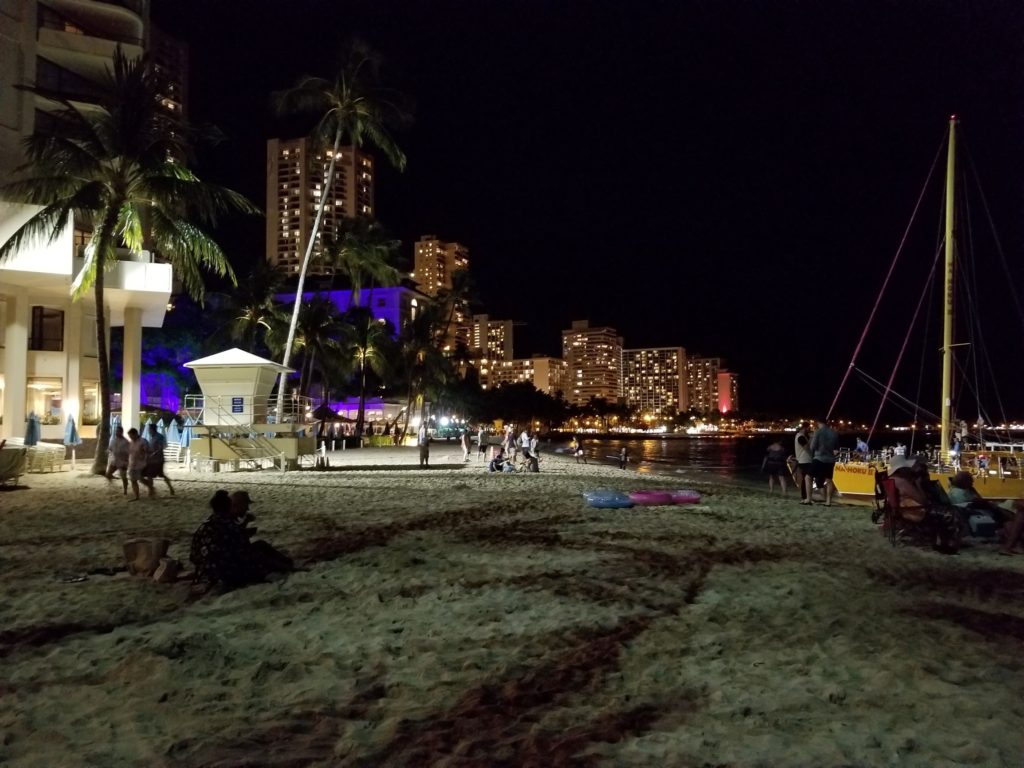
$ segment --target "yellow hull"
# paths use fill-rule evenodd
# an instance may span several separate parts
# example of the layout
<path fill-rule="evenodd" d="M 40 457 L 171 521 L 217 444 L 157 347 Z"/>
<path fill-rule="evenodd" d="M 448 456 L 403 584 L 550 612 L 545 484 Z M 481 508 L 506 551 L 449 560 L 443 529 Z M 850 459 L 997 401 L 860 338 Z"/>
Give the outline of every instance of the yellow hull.
<path fill-rule="evenodd" d="M 876 471 L 885 470 L 885 465 L 865 462 L 836 463 L 833 479 L 835 486 L 843 496 L 855 498 L 873 498 L 875 493 L 874 481 Z M 1024 478 L 1006 475 L 999 476 L 996 470 L 990 470 L 986 473 L 974 471 L 974 488 L 986 499 L 999 500 L 1024 498 Z M 936 473 L 933 469 L 930 474 L 935 479 L 939 479 L 944 488 L 948 489 L 952 473 L 948 471 Z"/>

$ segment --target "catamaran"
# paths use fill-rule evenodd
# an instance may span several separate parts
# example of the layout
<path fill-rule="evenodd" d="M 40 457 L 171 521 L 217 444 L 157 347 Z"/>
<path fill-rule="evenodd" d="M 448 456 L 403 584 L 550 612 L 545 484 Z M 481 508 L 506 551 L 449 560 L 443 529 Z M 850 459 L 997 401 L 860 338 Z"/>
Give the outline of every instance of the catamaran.
<path fill-rule="evenodd" d="M 979 417 L 973 427 L 956 417 L 953 387 L 954 357 L 958 347 L 968 347 L 954 341 L 954 303 L 958 253 L 956 238 L 960 233 L 956 224 L 956 148 L 958 120 L 955 115 L 950 118 L 946 154 L 944 229 L 944 292 L 942 302 L 943 323 L 939 445 L 929 469 L 948 488 L 950 478 L 956 471 L 966 471 L 975 476 L 975 487 L 984 497 L 996 500 L 1024 497 L 1024 443 L 1012 441 L 1005 437 L 985 439 L 983 430 L 985 420 Z M 846 497 L 874 497 L 876 488 L 876 473 L 886 470 L 886 457 L 881 455 L 852 457 L 848 453 L 841 455 L 834 472 L 834 485 Z M 864 341 L 863 335 L 833 403 L 833 410 L 851 371 L 856 369 L 857 357 Z M 883 400 L 891 394 L 891 377 L 884 387 Z M 877 300 L 872 315 L 878 308 Z"/>

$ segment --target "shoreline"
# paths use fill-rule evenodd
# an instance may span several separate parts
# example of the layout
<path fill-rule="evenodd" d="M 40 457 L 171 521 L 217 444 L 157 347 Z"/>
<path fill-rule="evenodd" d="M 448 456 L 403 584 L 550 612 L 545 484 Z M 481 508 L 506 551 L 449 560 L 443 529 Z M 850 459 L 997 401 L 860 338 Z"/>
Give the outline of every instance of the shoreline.
<path fill-rule="evenodd" d="M 554 765 L 585 761 L 598 765 L 1009 765 L 1020 759 L 1020 737 L 1005 725 L 1024 715 L 1020 644 L 1024 637 L 1024 558 L 998 558 L 992 548 L 972 547 L 956 558 L 888 546 L 859 507 L 812 508 L 706 473 L 664 475 L 589 464 L 548 452 L 539 474 L 489 474 L 475 457 L 463 467 L 460 449 L 430 451 L 435 467 L 419 470 L 415 448 L 345 450 L 345 466 L 326 472 L 169 472 L 178 494 L 126 503 L 118 485 L 81 472 L 26 476 L 24 490 L 0 492 L 0 572 L 10 597 L 0 605 L 3 709 L 0 714 L 0 763 L 13 766 L 90 765 L 98 766 L 491 764 L 497 760 Z M 194 599 L 188 586 L 94 572 L 120 565 L 123 540 L 167 536 L 172 556 L 187 560 L 188 540 L 219 487 L 250 490 L 260 536 L 290 552 L 303 569 L 271 583 Z M 598 510 L 583 505 L 582 490 L 688 487 L 704 494 L 697 506 Z"/>

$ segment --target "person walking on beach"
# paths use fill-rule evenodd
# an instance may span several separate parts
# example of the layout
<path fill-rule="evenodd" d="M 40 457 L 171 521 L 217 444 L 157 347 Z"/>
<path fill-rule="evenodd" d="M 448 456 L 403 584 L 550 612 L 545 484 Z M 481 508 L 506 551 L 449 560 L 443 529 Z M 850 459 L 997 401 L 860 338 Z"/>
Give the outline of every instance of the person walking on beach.
<path fill-rule="evenodd" d="M 147 461 L 144 474 L 149 480 L 149 495 L 155 495 L 154 484 L 155 479 L 159 477 L 163 479 L 171 496 L 175 494 L 170 480 L 166 475 L 164 469 L 165 461 L 164 450 L 166 443 L 164 436 L 158 432 L 154 432 L 154 436 L 148 450 Z"/>
<path fill-rule="evenodd" d="M 131 428 L 128 432 L 129 443 L 128 464 L 128 474 L 134 495 L 129 501 L 140 500 L 139 486 L 140 480 L 149 490 L 149 495 L 155 495 L 152 481 L 144 475 L 148 458 L 148 446 L 146 441 L 142 440 L 137 429 Z"/>
<path fill-rule="evenodd" d="M 778 479 L 782 496 L 786 496 L 786 486 L 785 475 L 788 471 L 786 463 L 786 450 L 779 441 L 775 440 L 768 446 L 765 458 L 762 463 L 762 471 L 768 474 L 768 485 L 770 495 L 774 490 L 775 483 Z"/>
<path fill-rule="evenodd" d="M 813 478 L 825 487 L 825 506 L 831 506 L 832 495 L 834 488 L 833 478 L 836 459 L 836 450 L 838 446 L 838 434 L 830 428 L 825 420 L 821 418 L 818 422 L 818 428 L 811 439 L 810 448 L 813 457 L 812 470 Z M 811 504 L 812 478 L 808 477 L 805 481 L 806 497 L 800 504 Z"/>
<path fill-rule="evenodd" d="M 419 450 L 419 466 L 425 468 L 429 466 L 429 445 L 430 439 L 426 424 L 423 422 L 420 426 L 417 436 L 417 443 Z"/>
<path fill-rule="evenodd" d="M 127 475 L 130 443 L 125 437 L 123 427 L 118 426 L 108 445 L 108 463 L 105 475 L 108 482 L 112 482 L 115 472 L 119 473 L 123 487 L 123 495 L 127 495 L 128 483 Z"/>
<path fill-rule="evenodd" d="M 468 464 L 469 460 L 470 442 L 469 429 L 467 427 L 462 430 L 460 442 L 463 453 L 463 462 Z"/>
<path fill-rule="evenodd" d="M 587 464 L 586 456 L 585 456 L 582 439 L 578 435 L 574 435 L 572 443 L 572 449 L 577 465 L 582 461 L 583 464 Z"/>
<path fill-rule="evenodd" d="M 622 446 L 619 455 L 619 470 L 625 470 L 628 460 L 628 450 L 626 446 Z"/>
<path fill-rule="evenodd" d="M 812 477 L 813 461 L 813 455 L 810 449 L 810 439 L 807 434 L 807 425 L 801 422 L 796 433 L 794 443 L 794 454 L 796 462 L 796 468 L 794 472 L 794 481 L 800 490 L 801 500 L 810 498 L 805 486 L 805 480 Z"/>

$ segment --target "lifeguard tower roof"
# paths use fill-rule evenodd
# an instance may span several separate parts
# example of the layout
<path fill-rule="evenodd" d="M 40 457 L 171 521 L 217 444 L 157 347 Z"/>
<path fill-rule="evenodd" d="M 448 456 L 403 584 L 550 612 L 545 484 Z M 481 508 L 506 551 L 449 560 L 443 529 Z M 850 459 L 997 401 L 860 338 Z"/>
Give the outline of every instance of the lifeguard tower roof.
<path fill-rule="evenodd" d="M 292 372 L 293 370 L 273 361 L 262 358 L 238 348 L 232 349 L 183 364 L 187 368 L 228 367 L 241 366 L 246 367 L 267 366 L 274 367 L 278 372 L 283 371 Z"/>

